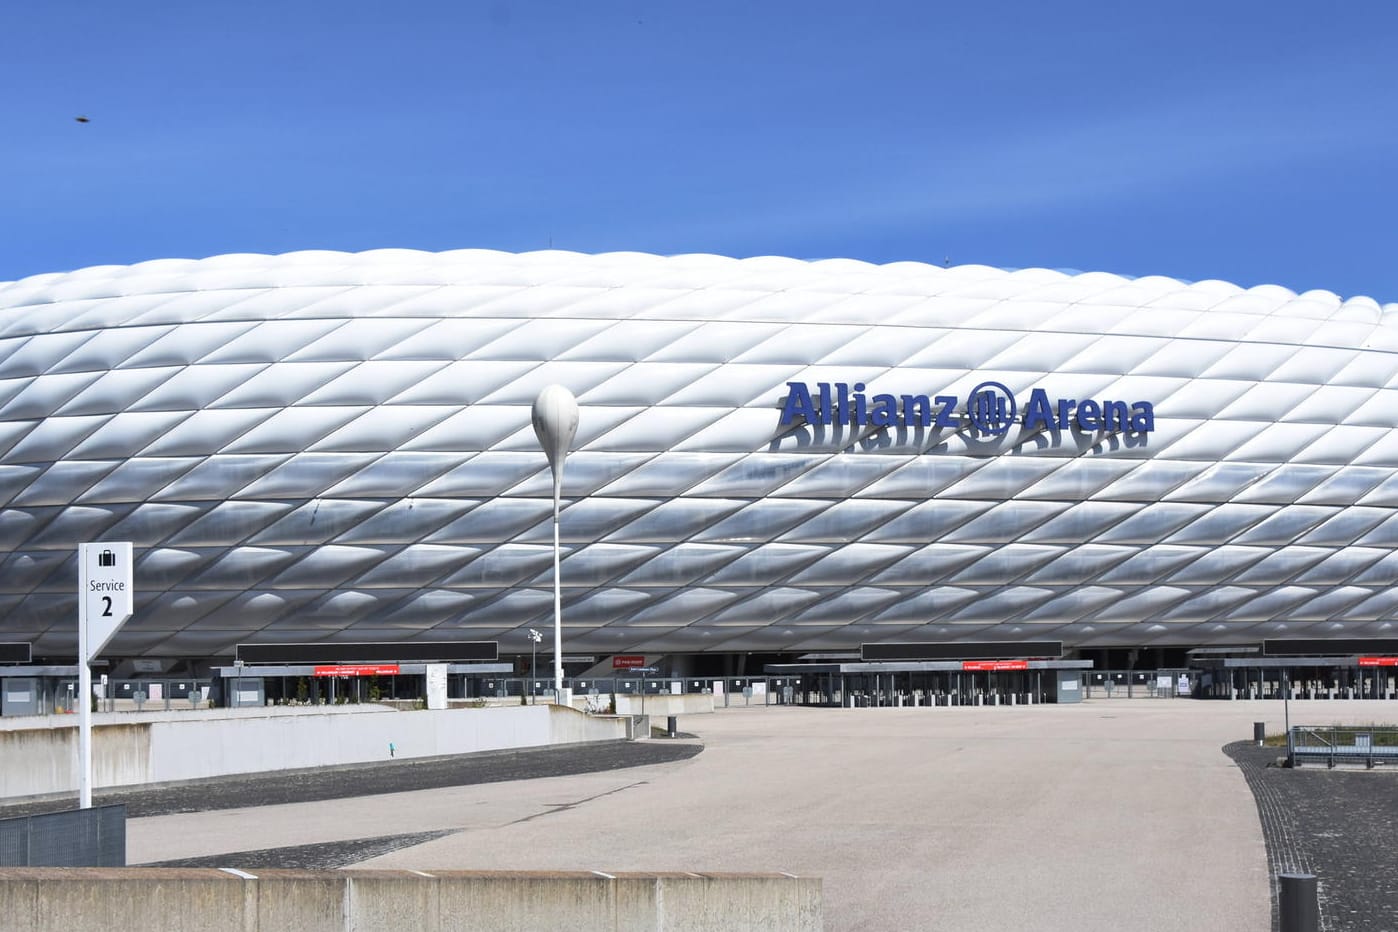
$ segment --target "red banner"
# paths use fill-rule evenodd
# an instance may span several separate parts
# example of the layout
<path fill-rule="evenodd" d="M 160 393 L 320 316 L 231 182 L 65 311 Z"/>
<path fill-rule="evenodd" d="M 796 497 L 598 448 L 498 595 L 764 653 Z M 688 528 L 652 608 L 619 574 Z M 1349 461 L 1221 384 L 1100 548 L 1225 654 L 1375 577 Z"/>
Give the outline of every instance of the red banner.
<path fill-rule="evenodd" d="M 1028 670 L 1028 660 L 1000 660 L 988 661 L 963 661 L 962 666 L 963 671 L 999 671 Z"/>
<path fill-rule="evenodd" d="M 368 676 L 395 675 L 399 674 L 399 664 L 348 664 L 346 665 L 333 665 L 315 666 L 314 671 L 314 676 Z"/>
<path fill-rule="evenodd" d="M 1375 667 L 1398 666 L 1398 657 L 1359 657 L 1358 661 L 1359 667 Z"/>
<path fill-rule="evenodd" d="M 644 655 L 617 655 L 612 658 L 612 665 L 613 669 L 629 669 L 645 667 L 645 659 Z"/>

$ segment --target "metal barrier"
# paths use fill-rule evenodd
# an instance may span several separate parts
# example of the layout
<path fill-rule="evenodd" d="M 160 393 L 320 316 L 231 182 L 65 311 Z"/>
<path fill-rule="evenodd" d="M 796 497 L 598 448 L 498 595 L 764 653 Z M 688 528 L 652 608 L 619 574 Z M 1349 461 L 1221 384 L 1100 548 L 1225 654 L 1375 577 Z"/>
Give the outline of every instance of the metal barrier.
<path fill-rule="evenodd" d="M 121 867 L 126 865 L 126 807 L 121 804 L 47 814 L 0 820 L 0 867 Z"/>
<path fill-rule="evenodd" d="M 1332 768 L 1338 763 L 1362 763 L 1371 770 L 1376 764 L 1398 763 L 1398 728 L 1348 727 L 1320 727 L 1293 726 L 1288 734 L 1288 760 L 1291 767 L 1301 767 L 1305 761 L 1322 762 Z"/>
<path fill-rule="evenodd" d="M 799 676 L 694 677 L 626 675 L 619 673 L 603 677 L 570 677 L 564 679 L 564 685 L 572 690 L 574 697 L 605 696 L 653 696 L 695 694 L 712 694 L 717 706 L 768 705 L 795 704 L 798 700 Z M 468 689 L 468 698 L 522 698 L 525 702 L 532 696 L 536 702 L 552 701 L 554 690 L 553 678 L 481 676 Z"/>
<path fill-rule="evenodd" d="M 1179 669 L 1160 669 L 1156 670 L 1099 670 L 1085 671 L 1082 676 L 1084 698 L 1110 699 L 1171 698 L 1190 695 L 1188 671 Z"/>

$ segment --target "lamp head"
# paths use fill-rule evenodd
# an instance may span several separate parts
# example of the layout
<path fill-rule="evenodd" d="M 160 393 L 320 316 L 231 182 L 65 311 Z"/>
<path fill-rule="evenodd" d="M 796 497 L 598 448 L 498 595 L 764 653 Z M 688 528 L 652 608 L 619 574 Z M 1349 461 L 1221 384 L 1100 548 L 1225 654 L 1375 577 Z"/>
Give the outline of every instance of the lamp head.
<path fill-rule="evenodd" d="M 555 497 L 561 492 L 562 470 L 564 461 L 575 436 L 579 419 L 578 405 L 574 396 L 567 388 L 556 384 L 547 386 L 541 391 L 532 408 L 532 422 L 537 437 L 550 465 L 554 477 Z"/>

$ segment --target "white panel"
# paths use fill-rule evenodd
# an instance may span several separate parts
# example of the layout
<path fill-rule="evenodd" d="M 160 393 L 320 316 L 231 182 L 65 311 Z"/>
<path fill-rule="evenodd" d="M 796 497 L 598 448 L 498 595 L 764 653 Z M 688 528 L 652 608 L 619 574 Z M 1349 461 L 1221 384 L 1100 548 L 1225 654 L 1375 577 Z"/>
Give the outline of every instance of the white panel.
<path fill-rule="evenodd" d="M 269 365 L 246 379 L 243 383 L 211 403 L 212 408 L 266 408 L 291 403 L 300 403 L 304 398 L 353 368 L 353 362 L 306 363 L 288 362 Z"/>
<path fill-rule="evenodd" d="M 301 348 L 342 325 L 340 320 L 308 320 L 304 321 L 270 321 L 262 323 L 241 335 L 216 345 L 208 354 L 198 361 L 212 363 L 273 363 L 292 356 Z"/>
<path fill-rule="evenodd" d="M 225 447 L 228 452 L 241 453 L 262 453 L 299 452 L 364 412 L 364 407 L 330 407 L 288 408 L 279 410 Z"/>
<path fill-rule="evenodd" d="M 423 378 L 421 382 L 405 389 L 390 399 L 395 404 L 475 404 L 499 386 L 508 383 L 538 366 L 538 362 L 520 361 L 492 361 L 480 360 L 454 362 Z"/>
<path fill-rule="evenodd" d="M 339 429 L 313 443 L 308 443 L 304 449 L 313 452 L 356 451 L 373 452 L 385 449 L 392 450 L 402 448 L 411 440 L 448 418 L 456 410 L 449 406 L 403 405 L 385 405 L 372 408 Z"/>
<path fill-rule="evenodd" d="M 550 361 L 541 364 L 518 376 L 481 398 L 481 402 L 487 404 L 507 404 L 532 405 L 542 390 L 550 384 L 564 385 L 577 396 L 585 395 L 590 389 L 626 368 L 628 364 L 617 362 L 560 362 Z"/>
<path fill-rule="evenodd" d="M 548 361 L 586 339 L 605 330 L 611 325 L 606 321 L 545 319 L 529 321 L 469 354 L 470 359 Z"/>
<path fill-rule="evenodd" d="M 522 325 L 522 321 L 515 319 L 494 320 L 476 317 L 472 318 L 438 320 L 412 335 L 387 344 L 374 358 L 389 360 L 418 360 L 451 361 L 459 360 Z"/>
<path fill-rule="evenodd" d="M 665 321 L 635 320 L 615 324 L 561 352 L 557 358 L 564 360 L 639 362 L 662 348 L 682 341 L 701 324 L 695 321 Z"/>
<path fill-rule="evenodd" d="M 440 361 L 380 360 L 360 363 L 305 397 L 302 403 L 309 405 L 366 405 L 383 403 L 441 370 L 446 364 Z"/>

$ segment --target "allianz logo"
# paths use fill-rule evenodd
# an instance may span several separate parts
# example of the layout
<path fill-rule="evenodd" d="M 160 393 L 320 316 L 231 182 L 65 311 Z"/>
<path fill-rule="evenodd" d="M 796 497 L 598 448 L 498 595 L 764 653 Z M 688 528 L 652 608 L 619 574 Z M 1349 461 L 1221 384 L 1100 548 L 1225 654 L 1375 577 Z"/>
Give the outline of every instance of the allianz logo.
<path fill-rule="evenodd" d="M 967 394 L 964 404 L 957 395 L 937 395 L 870 393 L 865 383 L 819 382 L 813 388 L 805 382 L 787 382 L 788 394 L 781 401 L 780 425 L 840 425 L 951 430 L 969 429 L 980 436 L 1002 436 L 1018 423 L 1026 431 L 1053 431 L 1072 430 L 1084 433 L 1148 434 L 1155 429 L 1153 403 L 1136 401 L 1053 398 L 1043 388 L 1032 388 L 1022 410 L 1013 392 L 999 381 L 984 381 Z"/>

